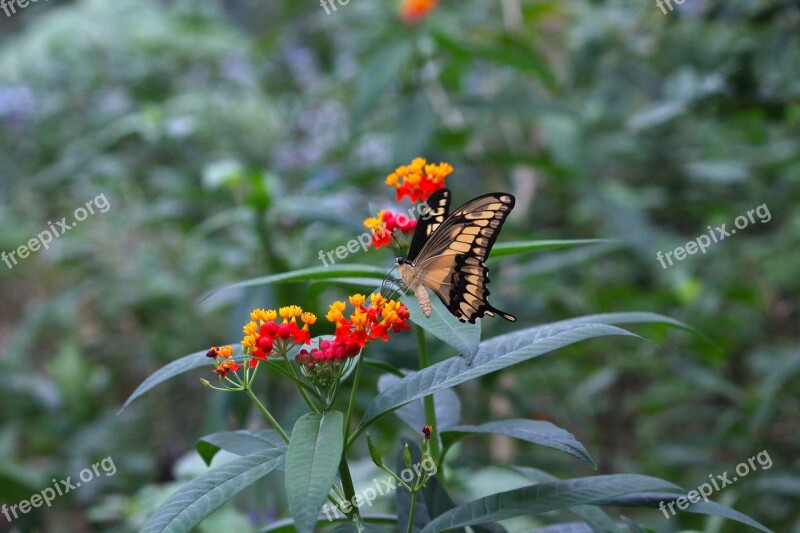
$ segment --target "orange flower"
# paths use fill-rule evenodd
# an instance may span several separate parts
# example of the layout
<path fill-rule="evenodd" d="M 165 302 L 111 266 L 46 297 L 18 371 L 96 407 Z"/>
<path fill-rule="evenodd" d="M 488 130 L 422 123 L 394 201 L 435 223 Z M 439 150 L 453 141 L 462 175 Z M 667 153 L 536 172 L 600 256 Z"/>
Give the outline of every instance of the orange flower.
<path fill-rule="evenodd" d="M 400 16 L 404 23 L 411 24 L 419 22 L 429 15 L 437 6 L 437 0 L 403 0 L 403 1 L 400 7 Z"/>
<path fill-rule="evenodd" d="M 349 320 L 345 319 L 343 312 L 346 308 L 345 302 L 334 302 L 327 316 L 328 320 L 336 324 L 335 344 L 344 346 L 355 345 L 363 348 L 367 343 L 378 339 L 388 341 L 390 330 L 396 333 L 411 328 L 405 324 L 410 316 L 407 308 L 401 302 L 394 300 L 387 300 L 382 295 L 376 294 L 370 295 L 370 305 L 365 308 L 366 298 L 363 294 L 353 294 L 349 300 L 354 309 L 349 316 Z"/>
<path fill-rule="evenodd" d="M 402 213 L 395 214 L 388 210 L 381 210 L 376 217 L 367 218 L 364 222 L 364 226 L 372 232 L 372 243 L 377 249 L 390 244 L 391 238 L 395 231 L 400 231 L 404 233 L 408 233 L 413 232 L 417 225 L 417 220 Z"/>
<path fill-rule="evenodd" d="M 217 374 L 222 378 L 226 377 L 229 372 L 237 372 L 241 368 L 240 365 L 233 360 L 224 360 L 213 372 Z"/>
<path fill-rule="evenodd" d="M 401 201 L 405 195 L 413 202 L 423 201 L 427 199 L 429 195 L 445 186 L 445 178 L 453 172 L 453 167 L 448 163 L 444 162 L 437 164 L 428 164 L 424 158 L 416 158 L 407 166 L 400 166 L 391 174 L 387 177 L 385 183 L 397 189 L 397 201 Z"/>

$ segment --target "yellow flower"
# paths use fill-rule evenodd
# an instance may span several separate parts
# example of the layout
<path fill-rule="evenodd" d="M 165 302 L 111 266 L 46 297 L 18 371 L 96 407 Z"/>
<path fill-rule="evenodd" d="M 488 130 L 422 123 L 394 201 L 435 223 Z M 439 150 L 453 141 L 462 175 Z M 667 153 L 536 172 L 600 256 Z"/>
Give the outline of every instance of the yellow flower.
<path fill-rule="evenodd" d="M 279 308 L 279 315 L 284 319 L 284 322 L 288 322 L 291 318 L 291 322 L 296 322 L 296 318 L 302 315 L 302 309 L 298 306 L 293 305 L 289 306 Z"/>
<path fill-rule="evenodd" d="M 379 293 L 373 293 L 370 295 L 370 299 L 372 307 L 380 307 L 385 305 L 386 301 L 385 297 Z"/>
<path fill-rule="evenodd" d="M 340 301 L 336 301 L 329 305 L 329 311 L 326 315 L 327 320 L 333 323 L 337 323 L 344 320 L 343 312 L 346 308 L 345 302 Z"/>
<path fill-rule="evenodd" d="M 364 302 L 365 302 L 366 298 L 364 295 L 360 294 L 355 294 L 351 296 L 350 295 L 349 300 L 352 306 L 358 307 L 363 306 Z"/>
<path fill-rule="evenodd" d="M 257 333 L 258 329 L 258 324 L 256 324 L 256 322 L 251 321 L 244 325 L 243 329 L 243 333 L 245 333 L 245 335 L 253 335 Z M 252 312 L 251 315 L 252 317 Z"/>
<path fill-rule="evenodd" d="M 315 314 L 308 312 L 306 312 L 301 315 L 301 320 L 304 324 L 308 325 L 312 325 L 316 323 L 317 319 L 316 315 L 313 315 Z"/>
<path fill-rule="evenodd" d="M 274 310 L 268 310 L 263 313 L 263 317 L 264 321 L 272 321 L 276 320 L 277 316 L 277 312 Z"/>
<path fill-rule="evenodd" d="M 357 306 L 353 312 L 350 317 L 351 322 L 359 329 L 366 325 L 368 315 L 361 307 Z"/>

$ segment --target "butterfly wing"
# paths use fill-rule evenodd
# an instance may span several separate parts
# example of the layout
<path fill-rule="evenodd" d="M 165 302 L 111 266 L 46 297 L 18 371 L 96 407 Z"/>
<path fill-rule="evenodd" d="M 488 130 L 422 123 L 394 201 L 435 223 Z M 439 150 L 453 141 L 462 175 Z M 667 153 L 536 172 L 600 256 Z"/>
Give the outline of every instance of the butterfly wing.
<path fill-rule="evenodd" d="M 411 243 L 407 259 L 408 262 L 412 262 L 419 254 L 425 244 L 433 233 L 438 229 L 448 216 L 451 193 L 448 189 L 443 188 L 436 191 L 430 195 L 426 203 L 428 207 L 417 219 L 417 225 Z"/>
<path fill-rule="evenodd" d="M 485 262 L 515 201 L 512 195 L 505 193 L 493 193 L 473 199 L 453 212 L 435 231 L 423 246 L 412 265 L 422 284 L 436 293 L 453 315 L 463 322 L 475 323 L 476 319 L 486 315 L 493 316 L 497 314 L 510 321 L 515 321 L 514 316 L 494 308 L 488 301 L 488 269 Z"/>

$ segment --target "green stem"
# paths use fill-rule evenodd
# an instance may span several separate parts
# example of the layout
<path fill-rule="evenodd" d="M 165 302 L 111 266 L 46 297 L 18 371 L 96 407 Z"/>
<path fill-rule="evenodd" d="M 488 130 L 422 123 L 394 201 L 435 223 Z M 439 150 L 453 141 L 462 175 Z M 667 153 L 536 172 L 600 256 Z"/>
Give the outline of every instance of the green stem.
<path fill-rule="evenodd" d="M 362 367 L 362 362 L 364 357 L 363 348 L 360 354 L 359 354 L 354 373 L 354 377 L 344 424 L 344 434 L 349 435 L 350 428 L 353 412 L 355 407 L 357 390 L 359 385 Z"/>
<path fill-rule="evenodd" d="M 409 515 L 408 522 L 406 530 L 406 533 L 411 533 L 413 529 L 413 525 L 414 519 L 417 494 L 417 493 L 412 491 L 411 496 L 411 501 Z"/>
<path fill-rule="evenodd" d="M 279 423 L 275 420 L 266 408 L 252 391 L 252 390 L 249 386 L 246 390 L 247 393 L 256 404 L 272 426 L 273 426 L 286 443 L 289 443 L 289 437 L 282 428 Z"/>
<path fill-rule="evenodd" d="M 322 411 L 311 401 L 303 387 L 301 379 L 296 370 L 289 360 L 285 349 L 282 353 L 282 357 L 286 364 L 292 372 L 298 390 L 301 396 L 307 404 L 312 411 L 313 411 L 318 413 Z"/>
<path fill-rule="evenodd" d="M 345 494 L 346 501 L 349 501 L 350 505 L 350 512 L 345 514 L 351 521 L 360 522 L 360 512 L 358 508 L 354 503 L 355 499 L 355 490 L 346 456 L 346 450 L 343 450 L 339 468 L 339 474 Z"/>
<path fill-rule="evenodd" d="M 432 432 L 429 442 L 431 454 L 434 460 L 438 463 L 440 458 L 440 445 L 438 427 L 436 416 L 434 397 L 433 395 L 426 395 L 423 399 L 426 420 L 428 425 L 432 426 Z M 427 348 L 425 340 L 425 332 L 421 327 L 417 326 L 416 328 L 420 367 L 420 370 L 427 368 L 430 365 L 427 353 Z"/>

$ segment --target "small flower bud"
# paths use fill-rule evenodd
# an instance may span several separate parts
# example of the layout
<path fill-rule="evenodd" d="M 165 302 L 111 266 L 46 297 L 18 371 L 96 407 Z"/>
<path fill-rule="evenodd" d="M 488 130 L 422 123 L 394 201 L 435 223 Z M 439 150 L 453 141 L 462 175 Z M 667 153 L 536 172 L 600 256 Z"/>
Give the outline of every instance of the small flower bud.
<path fill-rule="evenodd" d="M 383 467 L 383 462 L 379 452 L 377 448 L 372 441 L 368 432 L 367 435 L 367 441 L 370 455 L 374 463 L 379 467 Z"/>

